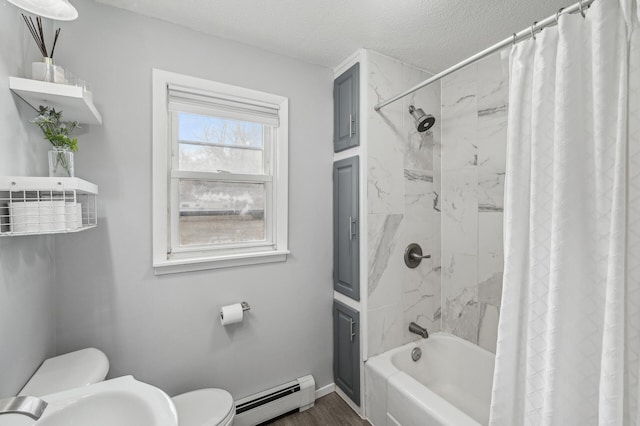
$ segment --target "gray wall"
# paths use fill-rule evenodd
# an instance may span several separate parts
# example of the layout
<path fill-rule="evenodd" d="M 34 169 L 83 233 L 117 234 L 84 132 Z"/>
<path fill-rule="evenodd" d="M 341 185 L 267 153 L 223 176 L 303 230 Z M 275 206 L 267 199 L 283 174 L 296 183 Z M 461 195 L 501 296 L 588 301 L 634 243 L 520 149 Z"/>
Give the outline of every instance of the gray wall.
<path fill-rule="evenodd" d="M 332 382 L 331 306 L 332 300 L 331 177 L 332 147 L 332 71 L 244 45 L 200 34 L 191 30 L 85 0 L 74 1 L 81 17 L 75 22 L 63 23 L 57 62 L 92 82 L 97 106 L 104 117 L 104 126 L 85 127 L 76 159 L 76 174 L 99 185 L 99 224 L 97 229 L 55 238 L 56 266 L 55 322 L 58 353 L 93 345 L 105 351 L 111 362 L 110 376 L 132 374 L 139 379 L 156 385 L 171 394 L 207 386 L 223 387 L 238 398 L 311 372 L 319 387 Z M 290 143 L 289 244 L 291 252 L 288 262 L 155 277 L 152 270 L 151 200 L 151 68 L 167 70 L 282 95 L 290 98 Z M 253 307 L 243 325 L 222 328 L 218 320 L 219 306 L 245 300 Z"/>
<path fill-rule="evenodd" d="M 54 276 L 53 238 L 44 236 L 0 237 L 0 398 L 16 394 L 45 357 L 54 355 L 54 333 L 53 310 L 51 302 Z M 25 33 L 26 29 L 17 8 L 0 0 L 0 176 L 15 175 L 46 175 L 48 142 L 44 141 L 38 129 L 27 121 L 35 117 L 35 111 L 8 90 L 8 75 L 22 75 L 25 67 L 38 58 L 33 40 Z"/>

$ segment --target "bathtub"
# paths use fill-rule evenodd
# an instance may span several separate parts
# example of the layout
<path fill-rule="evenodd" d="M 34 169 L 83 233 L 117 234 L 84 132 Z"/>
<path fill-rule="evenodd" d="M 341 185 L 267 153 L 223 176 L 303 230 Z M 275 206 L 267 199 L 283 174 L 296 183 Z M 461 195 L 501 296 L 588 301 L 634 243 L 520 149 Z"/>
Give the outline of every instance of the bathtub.
<path fill-rule="evenodd" d="M 428 338 L 383 353 L 367 360 L 365 369 L 366 391 L 366 414 L 370 422 L 375 426 L 429 426 L 433 425 L 470 426 L 486 425 L 488 421 L 494 365 L 494 355 L 478 346 L 446 333 L 434 333 Z M 422 357 L 415 363 L 411 357 L 411 352 L 416 346 L 422 350 Z"/>

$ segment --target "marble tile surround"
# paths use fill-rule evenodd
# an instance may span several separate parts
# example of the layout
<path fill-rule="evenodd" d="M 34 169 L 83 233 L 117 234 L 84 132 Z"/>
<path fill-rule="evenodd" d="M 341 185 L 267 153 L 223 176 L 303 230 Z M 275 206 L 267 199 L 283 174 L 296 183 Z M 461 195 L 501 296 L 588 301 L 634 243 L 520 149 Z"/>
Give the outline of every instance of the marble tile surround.
<path fill-rule="evenodd" d="M 442 115 L 441 182 L 442 192 L 440 196 L 442 228 L 442 328 L 495 353 L 502 283 L 503 261 L 502 237 L 504 180 L 506 157 L 506 139 L 508 80 L 504 65 L 505 58 L 499 52 L 442 80 Z"/>
<path fill-rule="evenodd" d="M 368 51 L 365 57 L 368 71 L 365 80 L 368 101 L 367 118 L 368 299 L 368 358 L 419 338 L 407 331 L 408 322 L 415 321 L 432 332 L 443 329 L 495 352 L 502 283 L 503 260 L 502 231 L 504 177 L 506 157 L 506 131 L 508 83 L 504 59 L 498 53 L 442 80 L 442 84 L 425 88 L 377 112 L 373 112 L 373 105 L 427 78 L 428 74 L 391 58 Z M 418 133 L 406 109 L 412 104 L 436 116 L 436 124 L 430 134 Z M 415 269 L 406 268 L 403 261 L 404 250 L 410 242 L 416 242 L 433 257 Z"/>
<path fill-rule="evenodd" d="M 368 51 L 365 57 L 369 71 L 365 77 L 368 103 L 367 112 L 367 161 L 368 257 L 369 261 L 368 280 L 368 357 L 420 338 L 408 332 L 408 325 L 412 320 L 434 332 L 440 330 L 440 232 L 437 189 L 433 185 L 439 185 L 434 168 L 439 166 L 439 161 L 434 162 L 434 146 L 440 145 L 440 93 L 437 85 L 422 90 L 377 112 L 372 109 L 374 105 L 429 77 L 427 73 L 391 58 Z M 407 108 L 412 104 L 436 116 L 436 124 L 429 133 L 418 133 Z M 405 249 L 412 241 L 420 244 L 424 252 L 433 256 L 414 269 L 406 268 L 403 258 Z"/>

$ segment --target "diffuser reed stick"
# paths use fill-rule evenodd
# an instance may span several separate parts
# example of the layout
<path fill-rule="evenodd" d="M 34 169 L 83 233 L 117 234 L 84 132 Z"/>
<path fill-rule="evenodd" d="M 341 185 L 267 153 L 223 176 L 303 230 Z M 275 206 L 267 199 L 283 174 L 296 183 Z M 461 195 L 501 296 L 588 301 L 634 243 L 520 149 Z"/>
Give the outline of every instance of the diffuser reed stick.
<path fill-rule="evenodd" d="M 61 29 L 62 28 L 58 28 L 55 33 L 55 35 L 51 51 L 51 58 L 53 58 L 54 53 L 57 42 Z"/>
<path fill-rule="evenodd" d="M 46 52 L 44 48 L 44 44 L 42 40 L 40 39 L 39 35 L 35 29 L 35 25 L 34 27 L 33 22 L 32 18 L 31 21 L 23 14 L 22 15 L 24 20 L 34 39 L 43 57 L 46 57 Z"/>
<path fill-rule="evenodd" d="M 32 17 L 28 17 L 22 14 L 22 16 L 43 57 L 52 59 L 59 36 L 61 29 L 60 27 L 56 30 L 50 56 L 48 53 L 44 36 L 44 32 L 41 17 L 37 17 L 35 24 Z"/>
<path fill-rule="evenodd" d="M 42 42 L 42 49 L 43 47 L 45 53 L 45 57 L 48 57 L 45 41 L 43 28 L 42 23 L 41 17 L 37 17 L 36 21 L 38 25 L 38 33 Z"/>

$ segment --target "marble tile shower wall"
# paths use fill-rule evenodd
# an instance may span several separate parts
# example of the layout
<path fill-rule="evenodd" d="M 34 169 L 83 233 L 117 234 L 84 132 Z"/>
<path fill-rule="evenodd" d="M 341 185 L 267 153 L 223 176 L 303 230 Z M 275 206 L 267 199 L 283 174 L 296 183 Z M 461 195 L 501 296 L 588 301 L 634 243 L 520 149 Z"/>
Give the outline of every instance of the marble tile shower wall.
<path fill-rule="evenodd" d="M 442 105 L 441 199 L 442 255 L 442 329 L 495 352 L 503 273 L 503 203 L 506 145 L 508 83 L 507 60 L 498 53 L 443 79 L 441 87 Z"/>
<path fill-rule="evenodd" d="M 372 109 L 374 105 L 428 78 L 429 74 L 403 63 L 369 51 L 366 56 L 368 73 L 365 77 L 367 106 L 366 111 L 367 149 L 368 315 L 367 354 L 372 356 L 419 338 L 408 332 L 408 325 L 412 320 L 425 327 L 431 332 L 440 330 L 440 215 L 436 209 L 439 184 L 439 153 L 440 135 L 440 88 L 436 85 L 422 90 L 377 112 Z M 436 117 L 436 124 L 429 134 L 417 132 L 413 119 L 408 113 L 408 107 L 411 103 Z M 408 244 L 414 242 L 420 244 L 424 252 L 433 256 L 414 269 L 406 268 L 403 259 L 404 251 Z"/>

